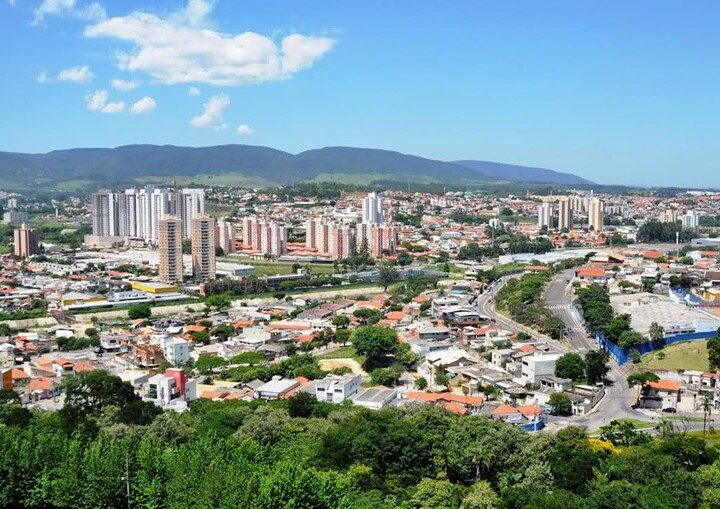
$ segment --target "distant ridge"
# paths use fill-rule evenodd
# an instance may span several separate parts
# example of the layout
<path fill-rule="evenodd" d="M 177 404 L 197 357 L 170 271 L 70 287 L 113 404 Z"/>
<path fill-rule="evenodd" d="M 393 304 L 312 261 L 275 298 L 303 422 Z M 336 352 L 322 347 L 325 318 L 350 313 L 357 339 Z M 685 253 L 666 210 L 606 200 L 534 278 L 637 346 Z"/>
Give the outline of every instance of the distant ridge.
<path fill-rule="evenodd" d="M 576 175 L 569 173 L 565 173 L 547 169 L 493 162 L 470 160 L 461 160 L 454 163 L 479 172 L 488 177 L 492 177 L 515 181 L 543 183 L 576 184 L 592 185 L 592 182 Z"/>
<path fill-rule="evenodd" d="M 206 147 L 187 147 L 168 145 L 130 145 L 113 148 L 79 148 L 36 154 L 0 152 L 0 181 L 31 184 L 37 182 L 91 181 L 102 185 L 129 182 L 139 177 L 162 177 L 236 173 L 260 178 L 277 183 L 311 180 L 322 174 L 325 178 L 334 174 L 381 175 L 387 180 L 406 180 L 416 178 L 441 182 L 448 181 L 459 182 L 506 181 L 567 184 L 593 184 L 587 180 L 572 174 L 545 169 L 479 161 L 439 161 L 387 150 L 345 147 L 329 147 L 305 151 L 295 155 L 268 147 L 235 144 Z"/>

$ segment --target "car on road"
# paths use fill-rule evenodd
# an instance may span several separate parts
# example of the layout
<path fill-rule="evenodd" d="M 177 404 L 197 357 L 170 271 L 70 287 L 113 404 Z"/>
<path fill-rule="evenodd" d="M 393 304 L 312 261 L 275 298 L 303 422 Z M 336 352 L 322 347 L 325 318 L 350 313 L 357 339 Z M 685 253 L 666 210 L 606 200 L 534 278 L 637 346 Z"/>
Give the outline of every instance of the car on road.
<path fill-rule="evenodd" d="M 574 329 L 570 328 L 568 328 L 566 332 L 568 333 L 566 334 L 572 334 L 574 333 Z"/>

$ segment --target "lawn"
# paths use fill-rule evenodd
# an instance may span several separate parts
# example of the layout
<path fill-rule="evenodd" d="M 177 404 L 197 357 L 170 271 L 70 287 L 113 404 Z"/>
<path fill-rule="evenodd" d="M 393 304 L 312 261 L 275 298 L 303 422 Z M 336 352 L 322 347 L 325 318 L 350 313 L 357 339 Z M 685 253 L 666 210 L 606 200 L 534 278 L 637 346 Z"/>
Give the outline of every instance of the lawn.
<path fill-rule="evenodd" d="M 254 266 L 259 274 L 264 275 L 285 275 L 293 273 L 293 263 L 255 261 L 231 256 L 221 258 L 222 261 L 236 262 Z M 308 264 L 311 274 L 320 274 L 331 275 L 335 273 L 334 266 L 330 264 L 308 263 L 310 264 L 300 263 L 301 267 L 305 268 Z"/>
<path fill-rule="evenodd" d="M 357 354 L 353 346 L 346 346 L 333 351 L 321 354 L 316 357 L 320 360 L 327 359 L 339 359 L 348 358 L 356 360 L 361 366 L 366 360 L 365 356 Z"/>
<path fill-rule="evenodd" d="M 645 369 L 692 370 L 705 371 L 709 370 L 707 346 L 707 341 L 696 340 L 679 343 L 667 346 L 663 349 L 643 355 L 639 369 Z"/>

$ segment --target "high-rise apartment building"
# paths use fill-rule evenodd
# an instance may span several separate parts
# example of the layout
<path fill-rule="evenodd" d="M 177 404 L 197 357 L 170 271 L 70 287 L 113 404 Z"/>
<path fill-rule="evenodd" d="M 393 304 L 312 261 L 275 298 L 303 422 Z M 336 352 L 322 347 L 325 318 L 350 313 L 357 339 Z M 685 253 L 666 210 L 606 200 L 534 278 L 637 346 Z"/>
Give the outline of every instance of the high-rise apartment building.
<path fill-rule="evenodd" d="M 164 216 L 158 223 L 158 241 L 159 263 L 159 277 L 162 282 L 177 284 L 182 283 L 184 274 L 183 265 L 182 240 L 183 240 L 182 229 L 182 222 L 173 216 Z"/>
<path fill-rule="evenodd" d="M 588 228 L 592 229 L 597 232 L 603 231 L 604 227 L 604 202 L 602 199 L 593 197 L 589 200 L 588 207 Z"/>
<path fill-rule="evenodd" d="M 285 226 L 272 221 L 262 221 L 253 216 L 243 218 L 243 248 L 258 251 L 263 255 L 280 256 L 287 252 L 287 230 Z"/>
<path fill-rule="evenodd" d="M 13 251 L 16 257 L 25 258 L 39 253 L 39 238 L 35 230 L 27 228 L 24 223 L 22 227 L 14 230 L 14 240 Z"/>
<path fill-rule="evenodd" d="M 193 218 L 191 225 L 191 245 L 193 276 L 196 280 L 214 280 L 216 276 L 216 262 L 215 249 L 216 243 L 215 236 L 216 232 L 215 219 L 203 215 Z"/>
<path fill-rule="evenodd" d="M 158 240 L 158 222 L 167 215 L 174 215 L 181 221 L 183 237 L 189 239 L 191 220 L 204 212 L 204 189 L 183 189 L 179 192 L 150 186 L 141 189 L 130 188 L 120 193 L 104 191 L 93 194 L 91 200 L 93 235 L 102 237 L 113 236 L 123 236 L 143 239 L 147 242 L 155 244 Z"/>
<path fill-rule="evenodd" d="M 224 253 L 229 254 L 236 252 L 236 235 L 234 223 L 224 220 L 216 220 L 216 247 L 220 247 Z"/>
<path fill-rule="evenodd" d="M 692 230 L 698 230 L 700 223 L 700 214 L 694 210 L 690 210 L 683 214 L 680 218 L 683 229 Z"/>
<path fill-rule="evenodd" d="M 540 204 L 538 208 L 538 226 L 541 228 L 545 227 L 549 229 L 552 227 L 552 223 L 554 210 L 553 204 L 549 202 L 545 202 Z"/>
<path fill-rule="evenodd" d="M 362 205 L 362 222 L 373 224 L 379 224 L 384 222 L 383 198 L 373 191 L 367 195 L 363 200 Z"/>
<path fill-rule="evenodd" d="M 118 218 L 117 194 L 107 190 L 103 190 L 93 194 L 91 197 L 92 219 L 92 227 L 93 235 L 101 237 L 109 237 L 119 235 Z"/>
<path fill-rule="evenodd" d="M 659 217 L 659 221 L 663 223 L 676 223 L 678 220 L 678 210 L 670 208 L 664 210 Z"/>
<path fill-rule="evenodd" d="M 572 222 L 573 214 L 571 201 L 569 197 L 559 198 L 558 205 L 558 229 L 562 230 L 567 228 L 568 230 L 572 228 Z"/>

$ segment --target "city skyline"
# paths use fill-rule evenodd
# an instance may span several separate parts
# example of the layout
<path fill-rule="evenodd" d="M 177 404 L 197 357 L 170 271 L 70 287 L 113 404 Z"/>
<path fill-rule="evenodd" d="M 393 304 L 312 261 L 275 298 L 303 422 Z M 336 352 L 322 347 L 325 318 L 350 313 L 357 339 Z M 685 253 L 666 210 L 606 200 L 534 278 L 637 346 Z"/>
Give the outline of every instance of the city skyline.
<path fill-rule="evenodd" d="M 150 5 L 129 1 L 110 3 L 71 1 L 62 3 L 38 0 L 33 2 L 6 2 L 0 8 L 5 44 L 0 59 L 7 71 L 2 105 L 7 117 L 1 129 L 4 150 L 34 152 L 84 146 L 111 146 L 146 142 L 198 146 L 237 143 L 270 146 L 295 153 L 310 148 L 339 145 L 383 148 L 444 160 L 470 158 L 542 167 L 571 172 L 603 184 L 716 187 L 717 101 L 713 100 L 718 78 L 710 63 L 719 43 L 712 22 L 719 8 L 710 2 L 687 5 L 612 2 L 596 5 L 530 3 L 512 6 L 496 2 L 462 2 L 449 9 L 439 9 L 430 2 L 395 2 L 376 12 L 352 1 L 341 6 L 308 2 L 288 4 L 244 3 L 242 10 L 229 1 L 197 1 Z M 256 66 L 227 55 L 236 43 L 264 64 Z M 183 50 L 181 40 L 206 43 L 199 57 Z M 166 45 L 153 38 L 158 32 L 168 36 Z M 51 52 L 62 46 L 61 57 Z"/>

